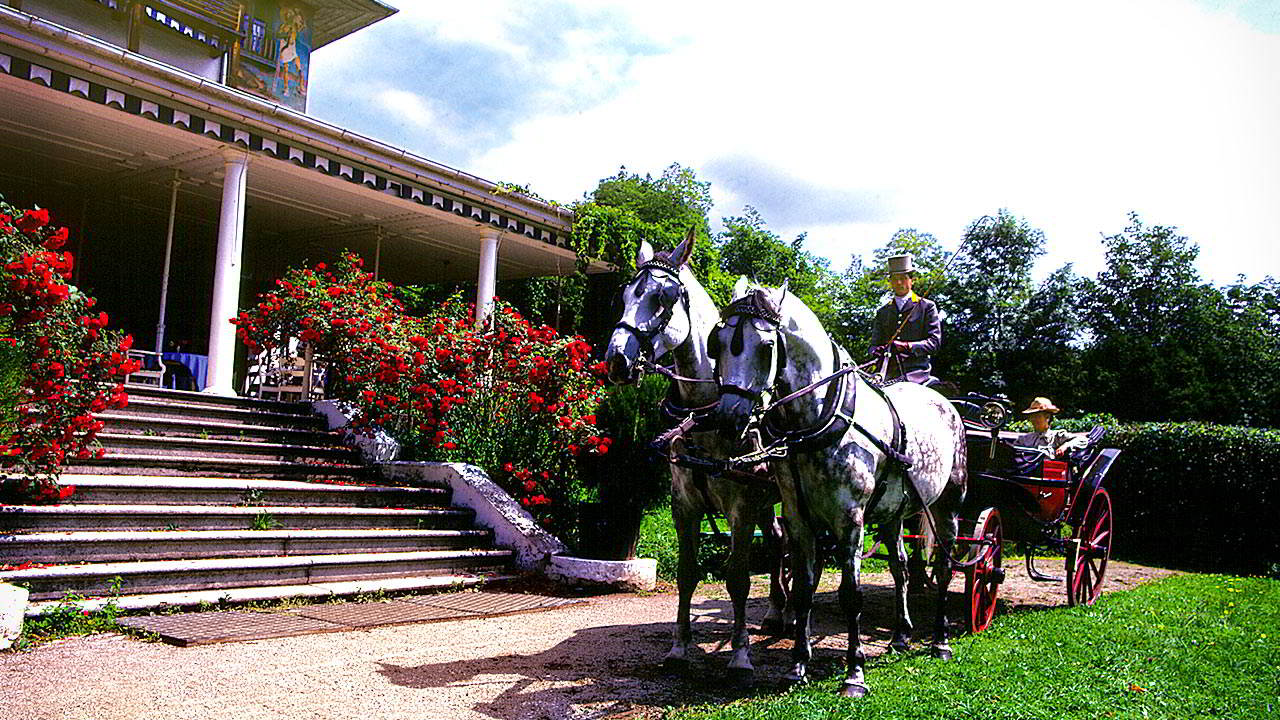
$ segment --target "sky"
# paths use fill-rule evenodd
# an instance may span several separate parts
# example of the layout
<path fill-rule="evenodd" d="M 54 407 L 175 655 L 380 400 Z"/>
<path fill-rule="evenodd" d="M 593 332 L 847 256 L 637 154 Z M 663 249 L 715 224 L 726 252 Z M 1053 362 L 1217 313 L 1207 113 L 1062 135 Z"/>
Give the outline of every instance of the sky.
<path fill-rule="evenodd" d="M 1122 231 L 1135 211 L 1147 225 L 1175 226 L 1199 245 L 1201 276 L 1218 284 L 1280 275 L 1280 0 L 1030 0 L 775 2 L 700 0 L 474 0 L 454 6 L 432 0 L 388 0 L 398 14 L 314 52 L 308 113 L 489 180 L 524 184 L 548 199 L 572 203 L 619 169 L 656 175 L 676 161 L 712 184 L 714 225 L 752 205 L 784 240 L 807 232 L 806 248 L 843 270 L 853 254 L 868 258 L 901 227 L 931 233 L 953 250 L 970 221 L 1005 208 L 1046 233 L 1048 252 L 1036 268 L 1040 277 L 1068 261 L 1090 276 L 1104 265 L 1101 237 Z"/>

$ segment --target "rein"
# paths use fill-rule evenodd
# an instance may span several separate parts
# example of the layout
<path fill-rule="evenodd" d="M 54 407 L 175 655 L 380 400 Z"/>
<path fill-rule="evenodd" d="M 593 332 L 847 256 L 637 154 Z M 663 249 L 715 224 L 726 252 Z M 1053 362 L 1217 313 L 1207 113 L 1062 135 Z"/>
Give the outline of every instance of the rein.
<path fill-rule="evenodd" d="M 674 366 L 670 367 L 659 365 L 645 358 L 640 358 L 636 363 L 635 367 L 643 372 L 650 372 L 662 375 L 673 381 L 691 383 L 714 383 L 717 381 L 712 378 L 697 378 L 680 375 L 674 372 Z"/>

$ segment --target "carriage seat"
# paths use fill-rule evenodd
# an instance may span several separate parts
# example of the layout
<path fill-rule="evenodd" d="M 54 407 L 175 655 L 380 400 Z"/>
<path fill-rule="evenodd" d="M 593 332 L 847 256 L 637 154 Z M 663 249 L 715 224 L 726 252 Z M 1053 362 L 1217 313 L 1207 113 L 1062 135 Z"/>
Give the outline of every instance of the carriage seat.
<path fill-rule="evenodd" d="M 1012 451 L 1011 460 L 1011 467 L 1015 475 L 1027 477 L 1043 477 L 1056 476 L 1060 471 L 1056 465 L 1048 465 L 1049 475 L 1045 476 L 1046 462 L 1061 463 L 1070 468 L 1070 474 L 1063 477 L 1077 477 L 1095 458 L 1100 448 L 1100 442 L 1107 432 L 1103 426 L 1096 426 L 1086 434 L 1086 443 L 1084 447 L 1071 450 L 1059 458 L 1050 456 L 1041 451 L 1016 446 L 1011 442 L 1005 441 Z"/>

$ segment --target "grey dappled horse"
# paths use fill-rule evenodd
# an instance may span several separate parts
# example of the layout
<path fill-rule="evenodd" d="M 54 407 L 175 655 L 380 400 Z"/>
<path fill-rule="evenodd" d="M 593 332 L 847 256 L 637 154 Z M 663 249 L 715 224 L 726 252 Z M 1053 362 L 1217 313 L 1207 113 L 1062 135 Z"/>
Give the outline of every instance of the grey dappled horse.
<path fill-rule="evenodd" d="M 939 657 L 949 658 L 944 602 L 952 571 L 948 562 L 957 527 L 956 513 L 965 491 L 966 449 L 963 422 L 951 404 L 935 391 L 905 381 L 884 389 L 905 428 L 905 455 L 912 464 L 908 470 L 892 458 L 895 433 L 890 405 L 854 371 L 775 408 L 762 419 L 763 438 L 784 437 L 793 445 L 787 457 L 772 462 L 782 493 L 792 558 L 792 609 L 795 614 L 794 665 L 785 678 L 792 682 L 804 682 L 811 653 L 809 627 L 812 598 L 822 568 L 821 545 L 829 544 L 843 572 L 838 596 L 848 621 L 848 666 L 841 694 L 855 698 L 867 694 L 859 627 L 862 599 L 859 578 L 865 527 L 876 523 L 877 537 L 888 548 L 896 592 L 897 621 L 891 647 L 906 650 L 912 628 L 907 608 L 906 555 L 902 537 L 903 519 L 923 505 L 929 507 L 940 545 L 935 573 L 939 595 L 933 652 Z M 850 365 L 847 354 L 832 342 L 815 315 L 799 299 L 782 289 L 753 288 L 742 277 L 735 288 L 735 297 L 709 342 L 722 389 L 718 415 L 727 441 L 741 437 L 764 391 L 772 388 L 780 399 Z"/>
<path fill-rule="evenodd" d="M 679 415 L 698 411 L 710 418 L 719 396 L 706 346 L 708 334 L 718 320 L 718 309 L 687 266 L 695 245 L 692 231 L 672 252 L 656 252 L 644 241 L 636 259 L 637 272 L 621 289 L 623 312 L 612 334 L 605 355 L 610 378 L 615 383 L 633 382 L 641 371 L 640 360 L 653 361 L 670 354 L 678 376 L 699 379 L 705 382 L 676 381 L 666 403 L 668 414 Z M 690 621 L 691 598 L 700 579 L 698 548 L 703 513 L 723 512 L 730 528 L 730 551 L 724 569 L 734 611 L 730 673 L 748 680 L 754 671 L 749 654 L 750 639 L 746 625 L 746 603 L 749 592 L 749 549 L 756 525 L 760 526 L 770 550 L 776 555 L 782 533 L 773 512 L 777 489 L 739 483 L 672 464 L 672 513 L 678 540 L 678 613 L 673 645 L 662 662 L 669 670 L 687 667 L 692 636 Z M 771 576 L 770 609 L 762 625 L 782 629 L 785 598 L 776 567 Z M 738 443 L 722 441 L 714 430 L 694 431 L 688 437 L 716 457 L 729 457 Z"/>

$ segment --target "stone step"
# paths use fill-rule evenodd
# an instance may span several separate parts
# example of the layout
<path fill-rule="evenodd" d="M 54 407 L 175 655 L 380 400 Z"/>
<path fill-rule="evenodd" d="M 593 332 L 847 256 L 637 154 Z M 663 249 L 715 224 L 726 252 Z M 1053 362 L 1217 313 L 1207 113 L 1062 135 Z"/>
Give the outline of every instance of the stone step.
<path fill-rule="evenodd" d="M 16 505 L 0 506 L 0 531 L 135 530 L 209 530 L 340 529 L 406 528 L 415 529 L 461 529 L 469 527 L 475 518 L 472 510 L 461 508 L 419 508 L 415 509 L 328 507 L 266 506 L 256 507 L 159 505 L 110 505 L 64 504 L 60 505 Z"/>
<path fill-rule="evenodd" d="M 0 564 L 19 565 L 26 563 L 93 563 L 307 555 L 473 549 L 491 546 L 492 533 L 486 530 L 472 529 L 452 530 L 369 530 L 114 531 L 38 532 L 0 536 Z"/>
<path fill-rule="evenodd" d="M 478 573 L 460 573 L 367 579 L 354 581 L 205 590 L 170 593 L 158 593 L 89 598 L 78 604 L 85 610 L 99 610 L 110 602 L 121 610 L 144 610 L 171 607 L 194 607 L 202 604 L 262 602 L 296 597 L 317 598 L 338 597 L 381 592 L 409 592 L 467 588 L 500 581 L 515 579 L 518 575 L 506 572 Z M 34 617 L 59 606 L 58 600 L 31 602 L 26 609 L 27 617 Z"/>
<path fill-rule="evenodd" d="M 200 591 L 234 588 L 358 581 L 367 579 L 505 571 L 514 555 L 510 550 L 434 550 L 410 552 L 360 553 L 254 558 L 223 558 L 67 565 L 0 572 L 0 582 L 19 583 L 29 588 L 33 600 L 55 599 L 69 592 L 84 595 L 103 595 L 111 593 L 113 583 L 119 583 L 120 591 L 131 594 Z"/>
<path fill-rule="evenodd" d="M 444 506 L 449 503 L 451 493 L 447 486 L 401 487 L 350 482 L 346 484 L 209 477 L 174 477 L 143 475 L 84 475 L 64 474 L 59 481 L 64 486 L 75 486 L 75 492 L 65 504 L 126 505 L 192 505 L 392 507 Z"/>
<path fill-rule="evenodd" d="M 270 426 L 322 430 L 327 427 L 325 419 L 307 412 L 285 411 L 268 406 L 264 407 L 249 407 L 221 404 L 204 404 L 179 400 L 175 401 L 145 397 L 135 398 L 131 396 L 129 403 L 125 408 L 114 410 L 113 414 L 145 419 L 175 418 L 180 419 L 204 419 L 255 426 Z"/>
<path fill-rule="evenodd" d="M 238 396 L 227 396 L 204 392 L 198 392 L 146 386 L 128 385 L 126 389 L 131 405 L 137 400 L 213 408 L 223 408 L 230 407 L 280 413 L 310 415 L 312 411 L 309 403 L 297 402 L 285 402 Z"/>
<path fill-rule="evenodd" d="M 330 462 L 309 462 L 247 457 L 187 457 L 153 454 L 120 453 L 109 449 L 101 459 L 77 461 L 67 468 L 68 472 L 79 474 L 119 474 L 132 475 L 153 474 L 162 469 L 166 475 L 293 479 L 315 478 L 362 479 L 376 476 L 376 470 L 353 462 L 334 461 Z"/>
<path fill-rule="evenodd" d="M 342 460 L 353 462 L 359 459 L 358 451 L 338 444 L 312 445 L 271 442 L 256 442 L 240 440 L 208 439 L 196 437 L 173 437 L 103 432 L 98 435 L 98 440 L 114 456 L 135 455 L 163 455 L 175 458 L 210 459 L 219 458 L 263 458 L 279 460 L 299 460 L 304 458 L 320 460 Z"/>
<path fill-rule="evenodd" d="M 194 437 L 251 442 L 278 442 L 311 445 L 336 445 L 342 442 L 342 435 L 313 427 L 280 426 L 268 424 L 252 424 L 237 421 L 155 415 L 135 415 L 117 411 L 98 414 L 97 418 L 105 423 L 105 432 L 114 434 L 137 435 L 156 435 L 170 437 Z"/>

